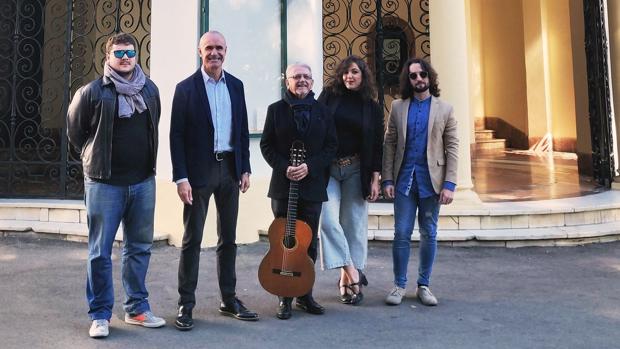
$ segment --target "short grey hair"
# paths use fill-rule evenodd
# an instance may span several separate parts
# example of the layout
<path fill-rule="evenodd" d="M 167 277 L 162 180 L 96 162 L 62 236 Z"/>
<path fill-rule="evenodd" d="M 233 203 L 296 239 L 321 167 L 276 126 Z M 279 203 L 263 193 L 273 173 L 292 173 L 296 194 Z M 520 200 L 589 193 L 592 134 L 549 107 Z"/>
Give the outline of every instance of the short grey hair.
<path fill-rule="evenodd" d="M 302 67 L 307 68 L 310 73 L 310 75 L 312 75 L 312 71 L 311 67 L 307 64 L 302 62 L 296 62 L 287 66 L 286 70 L 285 75 L 286 78 L 290 77 L 289 74 L 294 67 Z"/>
<path fill-rule="evenodd" d="M 203 41 L 206 40 L 206 36 L 209 34 L 213 35 L 217 35 L 221 37 L 224 41 L 226 47 L 227 46 L 225 37 L 224 36 L 222 33 L 216 30 L 212 30 L 205 32 L 200 38 L 198 47 L 200 47 Z"/>

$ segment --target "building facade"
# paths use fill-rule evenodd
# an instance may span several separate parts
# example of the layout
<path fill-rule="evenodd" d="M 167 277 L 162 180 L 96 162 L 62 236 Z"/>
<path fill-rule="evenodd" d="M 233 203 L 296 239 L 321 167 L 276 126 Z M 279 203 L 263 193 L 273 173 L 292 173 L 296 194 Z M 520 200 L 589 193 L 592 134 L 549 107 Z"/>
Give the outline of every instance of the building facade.
<path fill-rule="evenodd" d="M 459 124 L 459 180 L 456 206 L 473 207 L 481 204 L 472 179 L 472 162 L 481 146 L 475 137 L 477 128 L 492 128 L 509 148 L 527 151 L 551 151 L 576 154 L 579 173 L 609 188 L 618 173 L 617 147 L 620 118 L 613 117 L 620 95 L 620 33 L 620 9 L 614 1 L 550 0 L 397 0 L 186 0 L 181 4 L 163 0 L 9 0 L 0 13 L 0 57 L 7 63 L 0 70 L 0 195 L 4 198 L 33 198 L 80 199 L 83 191 L 79 155 L 67 145 L 63 115 L 75 90 L 101 73 L 105 38 L 117 30 L 132 33 L 139 40 L 140 64 L 160 88 L 162 107 L 157 182 L 156 230 L 167 233 L 171 244 L 180 245 L 182 234 L 182 206 L 173 183 L 168 140 L 170 109 L 175 85 L 200 67 L 196 46 L 201 33 L 212 28 L 225 34 L 229 49 L 224 68 L 244 81 L 251 137 L 251 189 L 240 198 L 239 234 L 242 242 L 256 241 L 258 230 L 266 230 L 271 220 L 270 202 L 266 196 L 271 169 L 263 162 L 258 144 L 267 106 L 282 97 L 284 68 L 291 62 L 302 61 L 311 65 L 317 94 L 339 61 L 349 54 L 361 55 L 375 69 L 381 103 L 387 111 L 398 90 L 397 75 L 408 56 L 421 56 L 430 59 L 439 73 L 443 99 L 453 104 Z M 210 213 L 206 226 L 206 246 L 215 242 L 215 217 Z"/>

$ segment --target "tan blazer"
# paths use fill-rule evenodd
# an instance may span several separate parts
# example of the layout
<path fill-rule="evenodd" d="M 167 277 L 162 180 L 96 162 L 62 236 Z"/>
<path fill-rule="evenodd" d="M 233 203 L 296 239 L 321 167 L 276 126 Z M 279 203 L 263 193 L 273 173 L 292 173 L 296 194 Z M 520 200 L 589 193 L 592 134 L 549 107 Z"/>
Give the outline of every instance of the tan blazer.
<path fill-rule="evenodd" d="M 457 122 L 453 114 L 452 106 L 432 96 L 428 124 L 427 158 L 432 184 L 434 190 L 438 195 L 443 187 L 443 181 L 457 182 L 458 143 L 457 132 Z M 397 99 L 392 102 L 387 128 L 384 140 L 382 175 L 382 181 L 392 180 L 395 184 L 402 164 L 405 151 L 408 113 L 410 99 L 405 100 Z"/>

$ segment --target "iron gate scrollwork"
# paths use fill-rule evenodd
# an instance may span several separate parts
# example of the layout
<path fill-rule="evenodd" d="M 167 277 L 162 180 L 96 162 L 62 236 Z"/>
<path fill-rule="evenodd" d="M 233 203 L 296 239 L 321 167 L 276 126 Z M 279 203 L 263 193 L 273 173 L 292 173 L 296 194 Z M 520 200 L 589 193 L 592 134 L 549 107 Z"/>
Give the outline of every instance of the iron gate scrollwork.
<path fill-rule="evenodd" d="M 65 118 L 70 99 L 78 88 L 101 75 L 104 61 L 105 41 L 110 34 L 121 31 L 133 34 L 138 41 L 139 63 L 149 74 L 150 28 L 151 0 L 3 0 L 0 4 L 0 67 L 0 197 L 82 198 L 83 192 L 83 177 L 79 154 L 67 144 Z"/>
<path fill-rule="evenodd" d="M 339 62 L 347 56 L 353 54 L 360 56 L 367 62 L 376 75 L 379 102 L 384 108 L 386 115 L 391 101 L 398 96 L 398 76 L 406 59 L 414 56 L 430 58 L 429 17 L 429 0 L 323 0 L 323 34 L 324 82 L 329 81 Z"/>
<path fill-rule="evenodd" d="M 604 0 L 584 0 L 585 41 L 588 87 L 589 111 L 592 145 L 593 175 L 595 180 L 606 187 L 610 187 L 614 174 L 614 161 L 612 125 L 610 91 L 610 84 L 608 72 L 607 49 L 608 42 L 605 24 L 605 15 Z"/>

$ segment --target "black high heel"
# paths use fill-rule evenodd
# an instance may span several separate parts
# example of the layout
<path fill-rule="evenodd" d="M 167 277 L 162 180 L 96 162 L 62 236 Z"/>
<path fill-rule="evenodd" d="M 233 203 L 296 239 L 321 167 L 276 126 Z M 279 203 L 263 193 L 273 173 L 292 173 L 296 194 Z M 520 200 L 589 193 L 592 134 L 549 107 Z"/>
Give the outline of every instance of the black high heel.
<path fill-rule="evenodd" d="M 347 292 L 348 286 L 349 285 L 342 285 L 340 284 L 341 280 L 339 277 L 337 284 L 339 291 L 339 299 L 341 303 L 345 304 L 349 304 L 351 300 L 351 295 Z M 340 291 L 343 287 L 345 291 L 345 293 L 344 294 L 340 293 Z"/>
<path fill-rule="evenodd" d="M 350 300 L 347 304 L 353 305 L 355 306 L 361 304 L 362 300 L 363 300 L 364 296 L 362 292 L 362 287 L 363 283 L 358 282 L 350 284 L 345 286 L 353 293 L 350 296 Z M 354 288 L 354 286 L 358 286 L 358 291 L 356 292 Z"/>
<path fill-rule="evenodd" d="M 357 269 L 359 276 L 360 283 L 365 286 L 368 286 L 368 281 L 365 274 L 360 270 L 362 269 Z"/>

